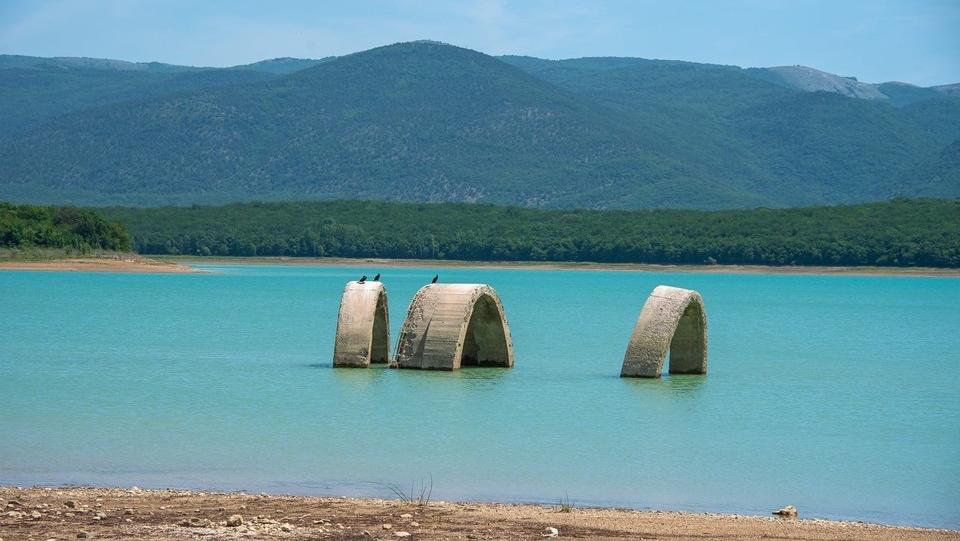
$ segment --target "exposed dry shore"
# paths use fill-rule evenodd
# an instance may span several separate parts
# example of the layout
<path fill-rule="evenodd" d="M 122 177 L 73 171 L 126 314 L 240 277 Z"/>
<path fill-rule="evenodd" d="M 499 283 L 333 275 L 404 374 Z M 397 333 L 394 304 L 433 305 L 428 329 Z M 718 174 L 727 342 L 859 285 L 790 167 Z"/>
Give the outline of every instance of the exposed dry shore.
<path fill-rule="evenodd" d="M 732 265 L 675 265 L 568 262 L 515 262 L 481 261 L 425 260 L 370 258 L 304 258 L 282 257 L 202 257 L 162 256 L 158 260 L 178 262 L 185 264 L 248 264 L 263 265 L 267 264 L 321 266 L 367 266 L 372 269 L 395 267 L 523 269 L 556 270 L 627 271 L 674 273 L 700 273 L 789 274 L 871 275 L 960 277 L 960 269 L 919 267 L 902 268 L 898 267 L 848 267 L 786 266 Z"/>
<path fill-rule="evenodd" d="M 369 258 L 303 258 L 281 257 L 200 257 L 166 256 L 148 258 L 136 256 L 122 259 L 92 257 L 88 258 L 43 259 L 37 260 L 0 259 L 0 270 L 112 272 L 131 273 L 195 273 L 202 272 L 190 266 L 195 264 L 338 266 L 365 266 L 373 269 L 399 267 L 447 268 L 528 269 L 542 270 L 683 273 L 854 275 L 960 277 L 960 269 L 917 267 L 908 268 L 886 267 L 847 267 L 716 265 L 668 265 L 564 262 L 522 262 L 423 260 Z"/>
<path fill-rule="evenodd" d="M 874 540 L 960 540 L 960 531 L 896 527 L 849 522 L 669 512 L 574 508 L 568 512 L 548 506 L 432 502 L 424 507 L 392 500 L 279 496 L 163 490 L 71 488 L 1 488 L 0 537 L 3 541 L 31 539 L 145 539 L 158 540 L 215 539 L 335 539 L 339 540 L 390 539 L 545 539 L 551 528 L 557 528 L 560 538 L 611 540 L 644 539 L 684 540 L 689 539 Z M 242 525 L 226 526 L 231 515 L 242 516 Z"/>
<path fill-rule="evenodd" d="M 116 272 L 121 273 L 194 273 L 201 272 L 189 266 L 171 261 L 161 261 L 137 257 L 119 259 L 107 258 L 73 258 L 30 261 L 26 260 L 0 260 L 0 270 L 44 271 Z"/>

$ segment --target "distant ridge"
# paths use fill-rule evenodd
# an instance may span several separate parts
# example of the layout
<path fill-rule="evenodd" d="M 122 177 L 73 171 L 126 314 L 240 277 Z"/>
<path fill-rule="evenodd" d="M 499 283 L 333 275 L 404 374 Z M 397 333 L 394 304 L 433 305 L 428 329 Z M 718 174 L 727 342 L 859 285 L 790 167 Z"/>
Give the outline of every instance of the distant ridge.
<path fill-rule="evenodd" d="M 80 57 L 51 57 L 47 58 L 17 55 L 0 55 L 0 69 L 11 68 L 49 68 L 72 69 L 87 69 L 117 71 L 138 71 L 167 73 L 172 72 L 198 71 L 211 68 L 207 68 L 175 65 L 156 62 L 131 62 L 120 60 Z"/>
<path fill-rule="evenodd" d="M 767 80 L 792 88 L 808 92 L 829 92 L 855 98 L 884 100 L 889 98 L 874 85 L 863 83 L 852 77 L 843 77 L 808 67 L 799 66 L 787 66 L 760 68 L 750 71 L 763 77 Z"/>
<path fill-rule="evenodd" d="M 734 66 L 617 57 L 550 60 L 518 56 L 495 57 L 430 40 L 392 45 L 321 60 L 278 58 L 230 68 L 189 68 L 151 63 L 0 56 L 0 187 L 0 200 L 107 205 L 193 204 L 259 200 L 372 199 L 425 202 L 459 201 L 570 208 L 723 208 L 852 203 L 906 196 L 960 197 L 954 146 L 960 138 L 960 100 L 943 89 L 926 89 L 902 83 L 871 85 L 806 68 L 744 69 Z"/>

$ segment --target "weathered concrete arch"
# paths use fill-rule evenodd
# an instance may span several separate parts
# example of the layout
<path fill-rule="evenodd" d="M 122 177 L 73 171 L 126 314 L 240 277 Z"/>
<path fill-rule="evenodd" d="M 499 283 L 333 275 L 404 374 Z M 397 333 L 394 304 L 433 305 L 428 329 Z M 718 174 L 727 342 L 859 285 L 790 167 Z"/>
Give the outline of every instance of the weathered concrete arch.
<path fill-rule="evenodd" d="M 514 362 L 512 339 L 502 305 L 494 289 L 487 285 L 479 284 L 429 284 L 419 290 L 413 300 L 401 329 L 397 347 L 396 361 L 399 368 L 411 368 L 445 370 L 456 370 L 463 366 L 489 366 L 512 367 Z"/>
<path fill-rule="evenodd" d="M 389 327 L 387 294 L 384 285 L 380 282 L 363 282 L 351 281 L 346 284 L 341 297 L 334 350 L 333 367 L 368 367 L 370 363 L 386 363 L 389 358 Z"/>
<path fill-rule="evenodd" d="M 705 374 L 707 370 L 707 320 L 702 298 L 696 291 L 661 285 L 654 289 L 642 308 L 625 354 L 620 377 L 660 377 L 668 350 L 670 354 L 669 373 L 674 374 Z"/>

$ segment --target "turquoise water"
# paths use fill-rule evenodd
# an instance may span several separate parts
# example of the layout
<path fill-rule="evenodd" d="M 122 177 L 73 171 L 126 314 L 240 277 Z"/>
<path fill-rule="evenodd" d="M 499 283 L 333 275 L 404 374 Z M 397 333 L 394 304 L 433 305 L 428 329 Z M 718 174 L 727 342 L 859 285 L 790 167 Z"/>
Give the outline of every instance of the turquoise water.
<path fill-rule="evenodd" d="M 405 485 L 433 477 L 433 498 L 556 502 L 568 498 L 577 505 L 614 505 L 765 514 L 781 505 L 794 504 L 807 516 L 960 527 L 960 280 L 947 278 L 629 273 L 623 272 L 439 269 L 443 282 L 488 282 L 501 294 L 517 349 L 515 369 L 468 369 L 452 373 L 330 368 L 339 297 L 346 280 L 381 271 L 390 296 L 392 342 L 415 290 L 435 274 L 433 269 L 253 266 L 215 266 L 205 275 L 166 275 L 0 272 L 0 484 L 74 483 L 215 488 L 294 493 L 390 496 L 383 484 Z M 643 301 L 658 283 L 698 289 L 705 299 L 710 325 L 710 374 L 651 380 L 619 379 L 623 351 Z"/>

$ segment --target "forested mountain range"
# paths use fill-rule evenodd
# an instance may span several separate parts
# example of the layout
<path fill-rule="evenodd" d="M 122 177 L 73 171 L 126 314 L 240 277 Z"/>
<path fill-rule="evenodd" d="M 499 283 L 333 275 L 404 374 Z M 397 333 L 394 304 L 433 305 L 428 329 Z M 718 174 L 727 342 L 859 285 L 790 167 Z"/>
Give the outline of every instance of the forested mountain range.
<path fill-rule="evenodd" d="M 723 208 L 847 203 L 890 199 L 897 196 L 960 197 L 960 99 L 950 86 L 922 88 L 902 83 L 868 84 L 802 67 L 753 68 L 631 58 L 588 58 L 556 61 L 514 56 L 494 57 L 437 42 L 410 42 L 329 59 L 275 59 L 232 68 L 202 68 L 94 59 L 0 56 L 0 199 L 49 203 L 148 205 L 210 203 L 258 200 L 371 199 L 423 202 L 488 202 L 537 207 L 584 208 Z"/>

